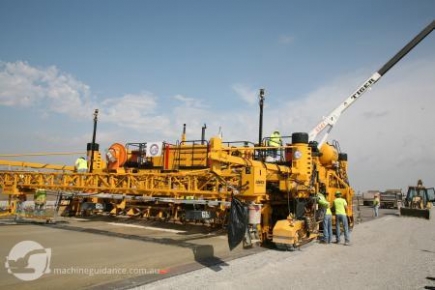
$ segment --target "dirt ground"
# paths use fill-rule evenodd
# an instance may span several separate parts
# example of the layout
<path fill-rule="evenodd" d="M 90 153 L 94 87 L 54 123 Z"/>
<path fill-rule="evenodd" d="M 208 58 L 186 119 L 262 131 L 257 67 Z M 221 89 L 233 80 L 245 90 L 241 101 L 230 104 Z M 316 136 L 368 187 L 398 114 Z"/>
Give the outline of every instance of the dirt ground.
<path fill-rule="evenodd" d="M 270 250 L 207 268 L 162 280 L 136 288 L 137 289 L 271 289 L 435 289 L 435 273 L 435 219 L 428 220 L 408 217 L 402 217 L 397 214 L 397 210 L 381 210 L 381 217 L 374 219 L 369 217 L 372 212 L 371 208 L 365 207 L 361 211 L 362 222 L 355 225 L 351 235 L 351 245 L 347 246 L 334 244 L 328 245 L 317 243 L 312 243 L 302 247 L 299 251 L 289 252 Z"/>

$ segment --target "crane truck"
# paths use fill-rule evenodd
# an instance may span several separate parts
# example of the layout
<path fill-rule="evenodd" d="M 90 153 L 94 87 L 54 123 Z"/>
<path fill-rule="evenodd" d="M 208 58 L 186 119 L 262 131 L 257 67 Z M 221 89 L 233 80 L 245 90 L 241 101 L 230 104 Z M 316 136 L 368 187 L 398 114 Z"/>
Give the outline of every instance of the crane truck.
<path fill-rule="evenodd" d="M 282 138 L 285 144 L 278 148 L 265 146 L 267 137 L 256 143 L 248 141 L 224 141 L 219 135 L 206 140 L 203 133 L 201 140 L 187 140 L 184 126 L 180 141 L 172 142 L 115 143 L 103 154 L 95 140 L 87 144 L 87 157 L 92 165 L 88 173 L 77 173 L 65 167 L 50 166 L 61 170 L 43 171 L 27 168 L 0 170 L 0 185 L 3 192 L 9 195 L 11 214 L 15 206 L 16 197 L 42 190 L 58 192 L 58 210 L 67 216 L 83 214 L 83 209 L 92 214 L 108 213 L 114 216 L 124 215 L 149 219 L 169 220 L 182 223 L 200 221 L 213 225 L 232 225 L 232 247 L 243 241 L 248 247 L 257 239 L 261 245 L 271 244 L 283 249 L 293 249 L 307 242 L 314 240 L 321 234 L 320 221 L 316 205 L 318 192 L 323 191 L 328 201 L 333 202 L 335 191 L 340 191 L 348 204 L 348 220 L 351 227 L 354 223 L 352 207 L 354 192 L 349 182 L 347 153 L 341 152 L 337 142 L 326 143 L 327 136 L 343 112 L 358 99 L 390 69 L 435 28 L 434 20 L 390 60 L 308 133 L 298 131 Z M 268 161 L 267 156 L 270 149 L 278 149 L 283 153 L 280 160 Z M 240 201 L 239 215 L 232 215 L 231 202 Z M 319 143 L 316 139 L 326 130 Z M 8 166 L 18 166 L 17 162 Z"/>

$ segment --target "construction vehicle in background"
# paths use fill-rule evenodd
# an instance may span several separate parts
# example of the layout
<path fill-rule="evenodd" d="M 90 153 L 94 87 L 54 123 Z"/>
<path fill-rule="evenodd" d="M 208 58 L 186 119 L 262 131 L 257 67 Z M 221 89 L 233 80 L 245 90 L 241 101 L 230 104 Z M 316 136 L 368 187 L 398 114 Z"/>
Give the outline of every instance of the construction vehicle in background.
<path fill-rule="evenodd" d="M 373 206 L 373 202 L 375 197 L 375 195 L 379 195 L 380 193 L 380 191 L 376 190 L 369 190 L 367 191 L 362 193 L 362 198 L 364 207 L 365 206 Z"/>
<path fill-rule="evenodd" d="M 0 185 L 4 194 L 9 194 L 10 214 L 14 210 L 16 198 L 43 189 L 47 192 L 57 192 L 57 208 L 64 216 L 99 214 L 161 220 L 183 223 L 200 221 L 211 226 L 237 226 L 232 228 L 237 240 L 231 242 L 232 248 L 243 240 L 245 246 L 250 246 L 256 241 L 263 245 L 272 244 L 282 249 L 293 249 L 305 243 L 316 239 L 321 233 L 320 225 L 322 218 L 317 209 L 317 192 L 322 191 L 328 201 L 332 203 L 335 192 L 339 191 L 348 204 L 347 214 L 350 227 L 354 226 L 353 205 L 354 191 L 349 183 L 347 154 L 341 151 L 338 142 L 326 142 L 327 136 L 343 112 L 405 55 L 433 30 L 435 26 L 434 20 L 386 64 L 308 133 L 297 132 L 281 137 L 283 144 L 278 147 L 269 147 L 269 138 L 262 138 L 262 120 L 260 126 L 259 142 L 243 141 L 224 141 L 220 135 L 205 140 L 205 125 L 200 140 L 186 140 L 186 125 L 180 139 L 174 143 L 166 142 L 114 143 L 102 154 L 99 149 L 99 144 L 95 143 L 96 111 L 94 121 L 94 133 L 92 143 L 87 143 L 87 156 L 90 166 L 88 174 L 73 172 L 70 167 L 61 167 L 56 171 L 40 171 L 31 167 L 10 169 L 20 163 L 0 162 L 9 165 L 9 169 L 0 171 Z M 241 208 L 237 220 L 230 207 L 237 200 Z M 271 150 L 277 150 L 277 158 L 268 158 Z M 327 129 L 320 142 L 315 139 Z M 260 99 L 264 100 L 264 90 L 260 90 Z M 262 118 L 262 101 L 260 107 L 260 121 Z"/>
<path fill-rule="evenodd" d="M 431 209 L 435 200 L 435 192 L 433 187 L 428 188 L 423 185 L 423 181 L 419 180 L 416 186 L 409 186 L 408 189 L 407 194 L 404 200 L 403 206 L 400 207 L 400 216 L 406 216 L 430 219 L 431 215 Z"/>
<path fill-rule="evenodd" d="M 382 192 L 380 192 L 380 208 L 398 208 L 399 205 L 402 204 L 404 196 L 401 189 L 389 189 Z"/>

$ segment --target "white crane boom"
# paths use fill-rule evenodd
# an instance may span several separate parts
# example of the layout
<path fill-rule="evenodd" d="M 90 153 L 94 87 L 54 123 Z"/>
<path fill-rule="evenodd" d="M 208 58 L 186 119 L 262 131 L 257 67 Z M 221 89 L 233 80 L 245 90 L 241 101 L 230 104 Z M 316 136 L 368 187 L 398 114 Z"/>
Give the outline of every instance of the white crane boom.
<path fill-rule="evenodd" d="M 376 72 L 367 80 L 353 93 L 327 116 L 321 121 L 309 132 L 309 141 L 315 141 L 318 136 L 326 129 L 327 130 L 318 144 L 319 149 L 326 140 L 333 127 L 337 122 L 343 112 L 348 108 L 364 93 L 373 85 L 390 69 L 410 51 L 422 40 L 435 29 L 435 20 L 434 20 L 406 45 L 392 58 L 380 69 Z"/>

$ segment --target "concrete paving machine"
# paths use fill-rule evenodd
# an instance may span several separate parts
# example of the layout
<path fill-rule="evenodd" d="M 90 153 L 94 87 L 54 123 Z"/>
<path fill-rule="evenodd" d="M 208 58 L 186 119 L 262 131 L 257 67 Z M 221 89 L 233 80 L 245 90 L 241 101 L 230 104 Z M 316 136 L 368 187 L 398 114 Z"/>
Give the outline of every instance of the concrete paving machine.
<path fill-rule="evenodd" d="M 24 163 L 0 160 L 0 165 L 7 165 L 8 169 L 0 170 L 0 189 L 10 198 L 7 213 L 13 214 L 20 197 L 41 190 L 58 193 L 56 204 L 59 214 L 70 216 L 99 214 L 180 222 L 200 222 L 223 226 L 243 223 L 243 226 L 235 227 L 234 232 L 237 238 L 231 245 L 235 246 L 242 241 L 248 246 L 256 240 L 263 244 L 274 244 L 279 248 L 291 250 L 305 243 L 316 239 L 321 232 L 319 226 L 321 219 L 317 213 L 317 193 L 322 190 L 330 204 L 334 199 L 334 193 L 339 190 L 348 204 L 347 214 L 350 227 L 354 225 L 353 214 L 353 191 L 348 179 L 348 155 L 341 151 L 336 140 L 328 144 L 327 136 L 342 114 L 389 70 L 435 28 L 434 20 L 380 69 L 375 73 L 309 132 L 297 132 L 281 137 L 281 145 L 277 147 L 268 145 L 270 140 L 262 137 L 262 105 L 264 98 L 264 90 L 260 90 L 260 125 L 258 141 L 226 141 L 220 135 L 205 140 L 205 126 L 200 140 L 186 140 L 185 127 L 180 141 L 173 143 L 165 142 L 115 143 L 104 153 L 100 152 L 99 144 L 94 142 L 98 110 L 94 116 L 94 131 L 92 143 L 88 143 L 86 155 L 90 165 L 86 173 L 74 172 L 71 167 L 37 164 Z M 230 207 L 236 198 L 241 204 L 240 217 L 235 220 Z"/>
<path fill-rule="evenodd" d="M 405 198 L 403 207 L 400 208 L 400 216 L 406 216 L 430 219 L 431 214 L 431 209 L 435 200 L 435 192 L 433 187 L 429 188 L 423 186 L 423 183 L 420 179 L 417 183 L 417 186 L 409 186 L 406 198 Z"/>

